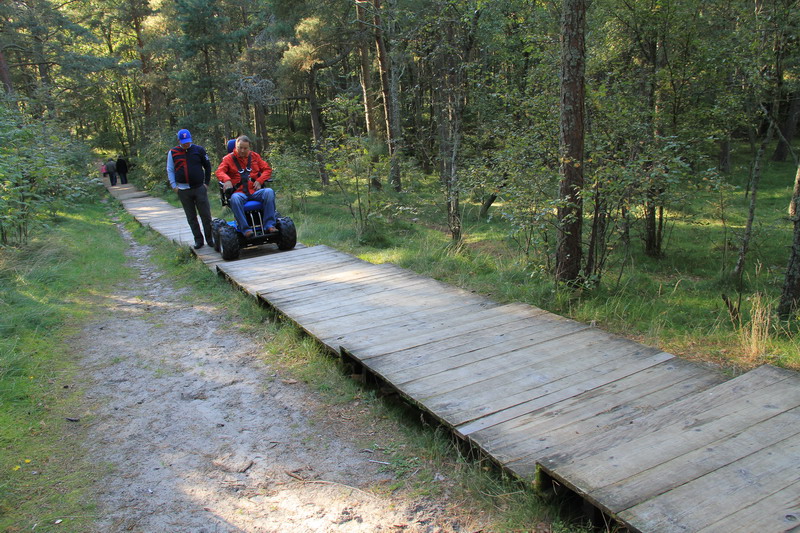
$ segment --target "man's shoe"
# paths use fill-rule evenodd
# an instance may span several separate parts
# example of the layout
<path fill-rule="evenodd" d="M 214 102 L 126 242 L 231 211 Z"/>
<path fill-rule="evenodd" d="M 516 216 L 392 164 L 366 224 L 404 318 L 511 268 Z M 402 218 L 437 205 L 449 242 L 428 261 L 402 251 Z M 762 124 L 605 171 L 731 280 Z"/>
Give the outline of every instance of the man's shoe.
<path fill-rule="evenodd" d="M 253 236 L 254 235 L 254 231 L 251 229 L 249 229 L 243 232 L 243 236 L 246 238 L 249 238 Z"/>
<path fill-rule="evenodd" d="M 194 249 L 198 249 L 204 246 L 204 243 L 202 242 L 197 243 L 197 241 L 194 245 Z"/>
<path fill-rule="evenodd" d="M 269 233 L 277 233 L 278 231 L 277 227 L 271 226 L 266 229 L 266 231 Z"/>

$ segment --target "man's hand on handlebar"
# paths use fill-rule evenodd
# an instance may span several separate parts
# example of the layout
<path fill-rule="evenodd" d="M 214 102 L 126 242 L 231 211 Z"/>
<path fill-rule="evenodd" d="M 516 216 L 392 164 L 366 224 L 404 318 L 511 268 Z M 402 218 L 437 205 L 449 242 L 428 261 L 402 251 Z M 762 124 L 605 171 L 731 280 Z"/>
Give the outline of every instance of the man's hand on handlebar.
<path fill-rule="evenodd" d="M 223 190 L 227 190 L 233 188 L 233 186 L 231 182 L 229 181 L 225 181 L 223 184 Z"/>

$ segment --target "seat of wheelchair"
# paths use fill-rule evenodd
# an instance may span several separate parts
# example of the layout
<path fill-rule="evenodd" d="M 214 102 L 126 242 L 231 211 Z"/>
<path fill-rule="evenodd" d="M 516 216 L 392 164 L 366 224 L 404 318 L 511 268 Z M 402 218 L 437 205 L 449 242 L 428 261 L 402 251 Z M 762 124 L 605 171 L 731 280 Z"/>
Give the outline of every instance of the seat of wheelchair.
<path fill-rule="evenodd" d="M 249 200 L 243 205 L 243 209 L 245 212 L 264 209 L 263 208 L 263 206 L 262 202 L 255 200 Z"/>

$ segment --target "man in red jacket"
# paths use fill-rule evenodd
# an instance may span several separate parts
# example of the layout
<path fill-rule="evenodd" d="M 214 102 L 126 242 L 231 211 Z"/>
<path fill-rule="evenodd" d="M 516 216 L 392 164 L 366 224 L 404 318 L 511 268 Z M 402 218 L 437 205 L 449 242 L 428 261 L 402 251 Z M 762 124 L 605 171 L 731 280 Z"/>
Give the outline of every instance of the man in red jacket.
<path fill-rule="evenodd" d="M 233 189 L 234 191 L 230 199 L 230 205 L 239 229 L 247 238 L 253 235 L 253 229 L 248 227 L 243 207 L 248 200 L 256 200 L 262 202 L 264 229 L 268 232 L 277 232 L 275 214 L 275 195 L 273 190 L 265 186 L 271 175 L 272 171 L 271 166 L 258 155 L 250 149 L 250 139 L 243 135 L 236 139 L 235 149 L 223 158 L 216 172 L 216 177 L 222 184 L 224 190 Z"/>

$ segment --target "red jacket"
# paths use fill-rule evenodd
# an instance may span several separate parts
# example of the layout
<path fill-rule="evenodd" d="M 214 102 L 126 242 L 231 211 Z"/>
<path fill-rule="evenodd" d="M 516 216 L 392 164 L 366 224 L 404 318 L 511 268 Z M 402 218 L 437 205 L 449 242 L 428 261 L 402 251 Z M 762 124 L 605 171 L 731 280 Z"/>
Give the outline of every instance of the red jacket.
<path fill-rule="evenodd" d="M 224 183 L 230 181 L 236 191 L 240 193 L 240 185 L 241 177 L 237 166 L 234 157 L 236 157 L 242 169 L 246 169 L 248 164 L 248 157 L 238 157 L 236 149 L 234 152 L 227 154 L 222 160 L 216 171 L 216 176 L 220 183 Z M 258 181 L 263 188 L 265 182 L 270 178 L 272 171 L 272 167 L 255 152 L 250 152 L 250 178 L 248 194 L 252 194 L 256 191 L 253 187 L 253 180 Z"/>

